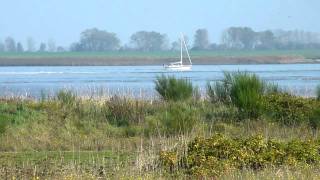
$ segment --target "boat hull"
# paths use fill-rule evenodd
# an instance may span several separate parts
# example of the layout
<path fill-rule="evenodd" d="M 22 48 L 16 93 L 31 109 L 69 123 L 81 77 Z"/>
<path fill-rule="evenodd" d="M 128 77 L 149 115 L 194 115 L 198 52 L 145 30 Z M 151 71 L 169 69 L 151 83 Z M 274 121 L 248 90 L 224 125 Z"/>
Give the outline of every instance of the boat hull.
<path fill-rule="evenodd" d="M 189 71 L 193 68 L 192 67 L 191 65 L 168 65 L 164 67 L 166 68 L 165 69 L 169 70 L 178 71 Z"/>

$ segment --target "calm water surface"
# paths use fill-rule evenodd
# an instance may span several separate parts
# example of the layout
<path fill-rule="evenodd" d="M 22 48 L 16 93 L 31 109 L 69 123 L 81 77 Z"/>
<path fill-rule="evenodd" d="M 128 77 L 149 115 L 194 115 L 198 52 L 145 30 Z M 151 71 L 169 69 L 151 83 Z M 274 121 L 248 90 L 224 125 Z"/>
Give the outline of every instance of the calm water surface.
<path fill-rule="evenodd" d="M 175 75 L 179 77 L 188 78 L 203 91 L 207 82 L 221 80 L 223 76 L 223 71 L 245 71 L 254 72 L 267 81 L 278 83 L 281 87 L 299 95 L 310 96 L 314 95 L 316 85 L 320 83 L 320 64 L 282 64 L 272 65 L 194 65 L 192 71 L 186 72 L 172 72 L 164 70 L 162 66 L 84 66 L 78 67 L 74 66 L 52 67 L 47 67 L 43 66 L 39 67 L 0 67 L 0 96 L 32 96 L 39 97 L 42 91 L 48 94 L 53 94 L 60 89 L 71 89 L 80 94 L 86 95 L 101 94 L 105 93 L 110 94 L 128 94 L 134 96 L 150 96 L 154 95 L 154 81 L 157 76 L 162 74 L 171 75 Z"/>

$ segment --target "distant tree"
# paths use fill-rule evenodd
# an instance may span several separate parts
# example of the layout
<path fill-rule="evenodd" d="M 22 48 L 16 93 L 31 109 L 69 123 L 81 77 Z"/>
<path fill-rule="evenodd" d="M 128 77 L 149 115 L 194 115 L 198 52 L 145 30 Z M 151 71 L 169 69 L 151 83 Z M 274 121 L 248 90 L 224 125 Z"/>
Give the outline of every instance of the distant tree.
<path fill-rule="evenodd" d="M 300 31 L 302 30 L 293 30 L 287 31 L 283 30 L 279 29 L 281 30 L 275 30 L 271 32 L 273 33 L 275 38 L 275 42 L 277 46 L 277 48 L 284 49 L 293 49 L 310 48 L 319 47 L 320 43 L 320 35 L 319 33 Z"/>
<path fill-rule="evenodd" d="M 61 47 L 63 46 L 58 46 L 57 48 L 57 52 L 65 52 L 66 51 L 65 48 Z"/>
<path fill-rule="evenodd" d="M 1 40 L 0 41 L 0 52 L 4 52 L 5 50 L 5 46 Z"/>
<path fill-rule="evenodd" d="M 69 51 L 85 51 L 84 48 L 83 48 L 81 43 L 77 42 L 71 44 L 69 49 L 71 50 Z"/>
<path fill-rule="evenodd" d="M 256 34 L 251 28 L 247 27 L 233 27 L 229 28 L 223 33 L 222 38 L 223 44 L 230 48 L 245 49 L 254 49 L 256 44 Z"/>
<path fill-rule="evenodd" d="M 88 29 L 82 32 L 80 42 L 72 44 L 70 48 L 73 51 L 111 51 L 118 50 L 120 47 L 120 40 L 116 35 L 115 33 L 111 33 L 106 31 L 97 29 L 98 28 L 94 28 L 92 29 Z"/>
<path fill-rule="evenodd" d="M 125 44 L 118 50 L 121 51 L 134 51 L 133 47 L 131 46 L 129 45 L 131 44 Z"/>
<path fill-rule="evenodd" d="M 217 44 L 213 43 L 209 45 L 208 49 L 213 50 L 219 50 L 220 48 L 221 47 Z"/>
<path fill-rule="evenodd" d="M 152 31 L 151 32 L 145 31 L 141 31 L 134 33 L 131 37 L 131 42 L 133 45 L 135 49 L 143 51 L 155 51 L 164 50 L 168 49 L 167 39 L 167 35 Z"/>
<path fill-rule="evenodd" d="M 171 43 L 171 50 L 174 51 L 179 51 L 180 49 L 180 43 L 177 41 L 175 41 Z"/>
<path fill-rule="evenodd" d="M 16 45 L 15 40 L 11 37 L 7 37 L 5 40 L 5 50 L 8 52 L 16 52 Z"/>
<path fill-rule="evenodd" d="M 36 50 L 35 46 L 36 44 L 33 38 L 29 37 L 27 39 L 27 50 L 28 52 L 32 52 L 36 51 Z"/>
<path fill-rule="evenodd" d="M 275 38 L 273 33 L 271 33 L 273 32 L 268 30 L 266 31 L 258 32 L 257 35 L 258 43 L 257 47 L 261 49 L 271 49 L 275 47 Z"/>
<path fill-rule="evenodd" d="M 47 48 L 48 46 L 47 50 L 50 52 L 55 52 L 57 50 L 56 47 L 55 41 L 53 39 L 49 39 L 47 43 Z"/>
<path fill-rule="evenodd" d="M 174 51 L 180 51 L 181 46 L 180 37 L 178 40 L 171 43 L 171 50 Z M 188 49 L 190 48 L 189 45 L 189 40 L 188 36 L 184 35 L 184 39 Z"/>
<path fill-rule="evenodd" d="M 38 51 L 41 52 L 45 52 L 46 50 L 46 44 L 45 43 L 41 43 Z"/>
<path fill-rule="evenodd" d="M 209 35 L 207 30 L 205 29 L 198 29 L 195 34 L 194 38 L 194 42 L 193 49 L 202 50 L 208 49 L 210 43 L 209 40 Z"/>
<path fill-rule="evenodd" d="M 15 51 L 22 53 L 20 52 L 24 52 L 24 50 L 23 46 L 19 41 L 17 44 L 17 50 Z"/>

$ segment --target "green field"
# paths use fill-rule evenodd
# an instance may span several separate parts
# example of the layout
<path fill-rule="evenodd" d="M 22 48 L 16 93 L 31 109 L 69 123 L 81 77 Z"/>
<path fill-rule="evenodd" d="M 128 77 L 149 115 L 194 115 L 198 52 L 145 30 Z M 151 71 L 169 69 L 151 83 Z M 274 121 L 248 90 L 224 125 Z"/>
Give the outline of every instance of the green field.
<path fill-rule="evenodd" d="M 168 51 L 154 52 L 145 52 L 123 51 L 116 51 L 114 52 L 68 52 L 46 53 L 42 53 L 38 52 L 32 53 L 0 53 L 0 58 L 48 58 L 52 57 L 56 58 L 77 57 L 97 57 L 124 58 L 122 57 L 131 58 L 129 57 L 138 58 L 173 58 L 179 56 L 179 52 Z M 191 51 L 190 54 L 194 57 L 237 57 L 258 56 L 301 56 L 307 58 L 320 58 L 320 50 L 316 49 L 309 49 L 307 50 L 228 50 L 206 51 Z"/>

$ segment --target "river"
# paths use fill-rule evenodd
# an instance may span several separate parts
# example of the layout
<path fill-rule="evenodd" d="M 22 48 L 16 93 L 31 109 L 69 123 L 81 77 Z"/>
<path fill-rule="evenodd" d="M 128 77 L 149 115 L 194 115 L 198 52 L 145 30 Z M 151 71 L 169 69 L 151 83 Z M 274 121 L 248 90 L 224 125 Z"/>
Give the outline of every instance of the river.
<path fill-rule="evenodd" d="M 93 96 L 96 95 L 110 95 L 115 94 L 124 95 L 128 95 L 136 97 L 150 97 L 154 96 L 154 81 L 156 77 L 162 74 L 169 75 L 174 75 L 178 77 L 187 78 L 191 80 L 193 84 L 199 87 L 200 91 L 204 92 L 207 82 L 222 80 L 224 71 L 246 71 L 255 73 L 265 80 L 269 82 L 277 83 L 282 88 L 292 93 L 304 96 L 315 96 L 315 88 L 320 82 L 320 64 L 266 64 L 264 65 L 194 65 L 192 71 L 184 72 L 175 72 L 167 71 L 160 66 L 49 66 L 18 66 L 0 67 L 0 96 L 19 96 L 38 97 L 42 94 L 53 94 L 61 89 L 69 89 L 81 95 Z"/>

